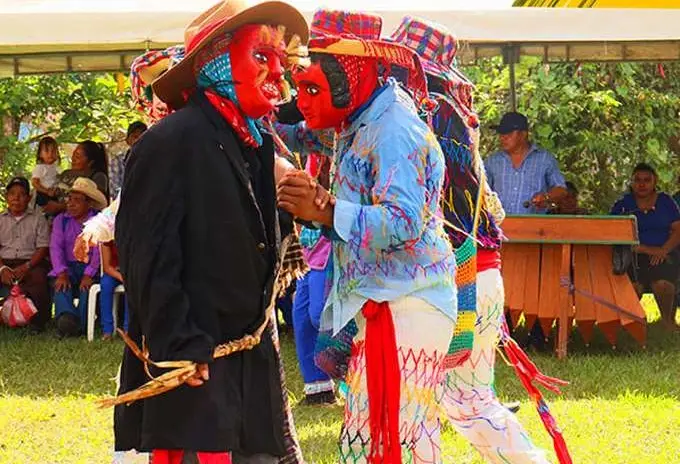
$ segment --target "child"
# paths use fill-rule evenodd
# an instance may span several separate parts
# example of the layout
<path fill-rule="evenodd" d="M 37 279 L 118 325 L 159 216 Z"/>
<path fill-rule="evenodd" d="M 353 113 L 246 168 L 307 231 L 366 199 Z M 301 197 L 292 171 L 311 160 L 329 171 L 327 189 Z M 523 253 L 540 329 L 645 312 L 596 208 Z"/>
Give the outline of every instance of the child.
<path fill-rule="evenodd" d="M 31 183 L 36 191 L 36 206 L 44 206 L 51 200 L 57 200 L 58 191 L 57 190 L 58 162 L 59 158 L 58 145 L 54 138 L 47 136 L 39 140 L 37 156 L 37 164 L 32 173 Z"/>
<path fill-rule="evenodd" d="M 102 340 L 111 340 L 115 328 L 113 321 L 113 301 L 116 287 L 123 283 L 123 278 L 119 269 L 117 248 L 114 242 L 109 242 L 101 245 L 101 250 L 102 266 L 103 272 L 100 283 L 100 298 L 101 320 L 103 335 Z M 128 309 L 126 300 L 125 308 L 123 328 L 127 333 L 128 321 Z"/>

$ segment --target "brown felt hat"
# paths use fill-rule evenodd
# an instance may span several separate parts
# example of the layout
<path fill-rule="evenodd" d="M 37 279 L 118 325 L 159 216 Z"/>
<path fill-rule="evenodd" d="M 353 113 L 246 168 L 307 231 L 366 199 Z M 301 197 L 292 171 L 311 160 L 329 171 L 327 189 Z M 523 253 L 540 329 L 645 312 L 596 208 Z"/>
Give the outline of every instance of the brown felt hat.
<path fill-rule="evenodd" d="M 285 2 L 277 1 L 267 1 L 248 6 L 245 0 L 224 0 L 204 12 L 191 22 L 185 30 L 184 38 L 186 53 L 183 59 L 153 82 L 153 90 L 160 99 L 176 109 L 181 108 L 184 104 L 182 91 L 196 87 L 196 78 L 194 70 L 194 61 L 199 52 L 215 38 L 227 33 L 232 32 L 242 26 L 249 24 L 259 24 L 279 26 L 286 26 L 285 36 L 288 41 L 292 36 L 297 35 L 302 44 L 306 44 L 309 37 L 309 30 L 306 21 L 300 11 Z"/>

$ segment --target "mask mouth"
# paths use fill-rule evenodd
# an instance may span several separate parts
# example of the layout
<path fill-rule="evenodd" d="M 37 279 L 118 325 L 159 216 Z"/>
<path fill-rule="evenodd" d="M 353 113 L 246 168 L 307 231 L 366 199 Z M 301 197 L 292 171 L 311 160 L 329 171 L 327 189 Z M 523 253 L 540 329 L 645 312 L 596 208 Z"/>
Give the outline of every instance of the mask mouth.
<path fill-rule="evenodd" d="M 282 98 L 282 94 L 280 89 L 278 85 L 271 81 L 265 81 L 261 86 L 261 91 L 264 97 L 272 103 L 278 105 Z"/>

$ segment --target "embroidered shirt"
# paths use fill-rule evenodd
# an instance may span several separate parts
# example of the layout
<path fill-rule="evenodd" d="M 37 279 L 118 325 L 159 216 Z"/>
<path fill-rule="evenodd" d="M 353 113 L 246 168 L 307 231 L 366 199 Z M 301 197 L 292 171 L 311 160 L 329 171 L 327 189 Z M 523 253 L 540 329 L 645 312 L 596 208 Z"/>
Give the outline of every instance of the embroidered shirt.
<path fill-rule="evenodd" d="M 351 125 L 340 133 L 337 153 L 334 161 L 332 190 L 336 197 L 333 232 L 333 264 L 331 272 L 332 286 L 322 320 L 323 327 L 338 332 L 359 312 L 366 301 L 393 301 L 406 295 L 422 299 L 456 320 L 455 259 L 443 226 L 439 205 L 445 167 L 444 158 L 435 136 L 419 118 L 412 100 L 393 80 L 377 91 L 369 106 L 355 116 Z"/>
<path fill-rule="evenodd" d="M 547 151 L 533 144 L 519 167 L 515 168 L 509 155 L 503 151 L 498 152 L 488 157 L 485 163 L 490 187 L 498 194 L 506 214 L 532 214 L 546 212 L 533 207 L 525 207 L 524 203 L 531 200 L 536 194 L 547 191 L 555 187 L 566 187 L 565 180 L 561 172 L 557 161 L 554 156 Z"/>

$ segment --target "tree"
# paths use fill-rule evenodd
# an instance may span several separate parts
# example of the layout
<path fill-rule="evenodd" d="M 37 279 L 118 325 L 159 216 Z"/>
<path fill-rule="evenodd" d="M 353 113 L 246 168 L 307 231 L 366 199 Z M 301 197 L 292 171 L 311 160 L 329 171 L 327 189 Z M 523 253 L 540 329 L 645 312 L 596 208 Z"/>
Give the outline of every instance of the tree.
<path fill-rule="evenodd" d="M 0 79 L 0 119 L 2 123 L 0 138 L 0 183 L 6 182 L 9 177 L 19 174 L 28 174 L 35 160 L 35 142 L 44 135 L 52 135 L 61 143 L 75 143 L 82 140 L 91 139 L 109 144 L 123 140 L 128 123 L 141 118 L 141 114 L 134 109 L 129 97 L 129 84 L 126 79 L 118 81 L 113 74 L 75 74 L 45 75 Z M 22 123 L 31 125 L 35 130 L 27 140 L 19 140 L 19 131 Z"/>
<path fill-rule="evenodd" d="M 680 65 L 674 64 L 663 67 L 653 64 L 564 64 L 547 66 L 537 60 L 524 60 L 517 70 L 519 110 L 526 114 L 532 124 L 532 139 L 556 155 L 567 178 L 575 183 L 581 191 L 584 205 L 596 212 L 606 212 L 626 188 L 634 165 L 641 161 L 647 161 L 658 169 L 662 188 L 673 193 L 677 190 L 677 136 L 680 132 L 680 84 L 672 76 L 680 75 Z M 466 70 L 477 86 L 476 105 L 482 121 L 489 124 L 496 122 L 507 109 L 509 78 L 507 68 L 499 61 L 493 60 Z M 484 131 L 482 144 L 485 153 L 491 152 L 497 144 L 493 131 Z"/>

